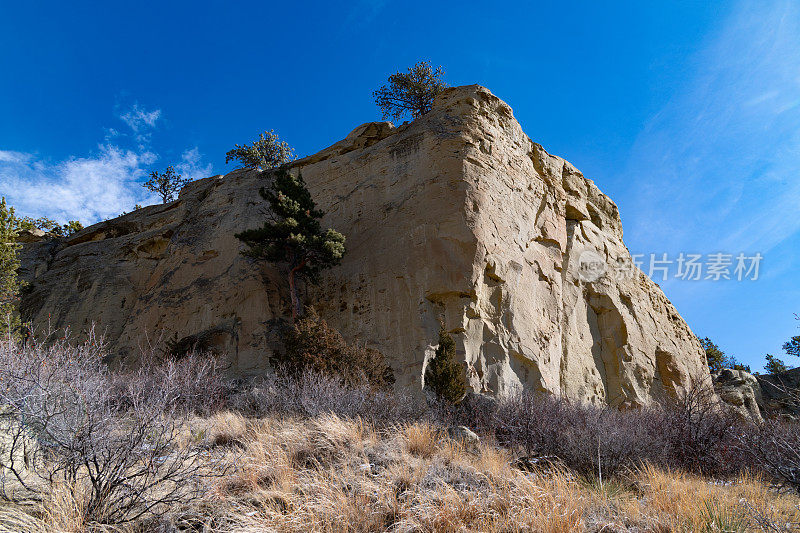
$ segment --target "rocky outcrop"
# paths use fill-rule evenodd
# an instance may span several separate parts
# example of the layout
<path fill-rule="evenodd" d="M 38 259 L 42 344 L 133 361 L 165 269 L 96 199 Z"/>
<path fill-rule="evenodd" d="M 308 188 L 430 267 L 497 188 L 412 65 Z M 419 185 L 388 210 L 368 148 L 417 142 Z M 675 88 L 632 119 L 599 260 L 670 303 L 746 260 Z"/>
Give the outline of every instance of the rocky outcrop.
<path fill-rule="evenodd" d="M 743 370 L 723 369 L 721 371 L 712 375 L 714 388 L 718 396 L 744 419 L 759 422 L 763 420 L 762 414 L 764 405 L 761 386 L 755 376 Z"/>
<path fill-rule="evenodd" d="M 763 407 L 769 416 L 780 416 L 786 418 L 796 419 L 800 418 L 800 367 L 775 374 L 763 374 L 757 376 L 763 396 Z"/>
<path fill-rule="evenodd" d="M 330 225 L 347 235 L 348 251 L 341 265 L 325 273 L 319 285 L 307 288 L 306 297 L 345 337 L 362 339 L 388 356 L 400 385 L 420 388 L 426 360 L 433 352 L 440 319 L 454 335 L 473 390 L 500 395 L 522 385 L 596 403 L 626 406 L 645 404 L 658 393 L 679 391 L 708 371 L 700 344 L 657 285 L 633 267 L 622 237 L 621 221 L 615 204 L 568 162 L 547 152 L 523 133 L 509 106 L 480 86 L 450 88 L 438 97 L 430 113 L 398 128 L 386 122 L 365 124 L 328 149 L 293 163 L 292 172 L 301 172 Z M 259 224 L 264 206 L 255 192 L 270 176 L 242 170 L 190 183 L 174 203 L 148 207 L 90 227 L 65 240 L 49 240 L 24 246 L 24 275 L 31 284 L 22 308 L 33 321 L 83 330 L 95 321 L 116 355 L 134 358 L 140 347 L 162 333 L 179 342 L 202 338 L 203 347 L 226 353 L 236 373 L 262 372 L 276 343 L 277 324 L 289 312 L 284 278 L 278 266 L 255 263 L 241 255 L 234 233 Z"/>
<path fill-rule="evenodd" d="M 55 236 L 37 228 L 26 229 L 20 230 L 15 240 L 20 243 L 28 243 L 39 242 L 49 237 L 51 238 Z"/>

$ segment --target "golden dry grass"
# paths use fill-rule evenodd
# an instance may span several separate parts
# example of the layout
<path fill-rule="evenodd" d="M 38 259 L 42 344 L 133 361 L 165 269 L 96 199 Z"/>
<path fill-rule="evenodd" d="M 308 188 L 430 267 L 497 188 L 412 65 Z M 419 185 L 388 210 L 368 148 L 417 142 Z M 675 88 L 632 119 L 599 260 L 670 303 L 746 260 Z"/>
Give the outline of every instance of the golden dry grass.
<path fill-rule="evenodd" d="M 451 441 L 441 429 L 421 422 L 379 431 L 364 422 L 330 415 L 307 420 L 271 418 L 252 420 L 233 413 L 222 413 L 207 419 L 195 419 L 187 431 L 186 445 L 203 445 L 229 455 L 238 467 L 231 475 L 212 480 L 203 501 L 191 509 L 177 510 L 171 518 L 179 524 L 191 524 L 197 531 L 220 532 L 303 531 L 337 532 L 342 531 L 445 532 L 468 531 L 509 532 L 760 531 L 793 531 L 800 525 L 799 498 L 771 490 L 763 479 L 746 476 L 723 483 L 647 466 L 605 483 L 583 480 L 560 468 L 527 473 L 512 466 L 515 457 L 507 450 L 486 444 L 465 450 L 462 443 Z M 0 531 L 79 532 L 90 527 L 80 521 L 81 504 L 63 496 L 69 492 L 54 490 L 41 504 L 28 508 L 0 508 Z M 149 526 L 127 525 L 112 531 L 147 531 Z"/>

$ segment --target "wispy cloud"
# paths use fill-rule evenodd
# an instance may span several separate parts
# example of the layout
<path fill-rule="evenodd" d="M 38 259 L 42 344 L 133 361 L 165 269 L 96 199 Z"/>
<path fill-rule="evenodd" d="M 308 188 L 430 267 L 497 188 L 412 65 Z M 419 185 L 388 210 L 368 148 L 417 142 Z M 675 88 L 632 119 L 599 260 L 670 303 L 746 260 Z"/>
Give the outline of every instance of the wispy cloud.
<path fill-rule="evenodd" d="M 0 150 L 0 163 L 18 163 L 23 162 L 29 159 L 30 155 L 25 153 L 10 151 L 4 151 Z"/>
<path fill-rule="evenodd" d="M 637 140 L 624 176 L 634 187 L 633 201 L 624 212 L 627 233 L 634 247 L 646 248 L 721 250 L 766 252 L 800 231 L 800 217 L 796 216 L 800 203 L 800 5 L 786 0 L 764 4 L 740 4 L 694 59 L 694 68 L 677 94 L 647 125 Z"/>
<path fill-rule="evenodd" d="M 89 223 L 118 215 L 146 197 L 137 182 L 145 175 L 144 167 L 153 163 L 158 157 L 150 151 L 138 152 L 111 145 L 100 145 L 97 154 L 91 157 L 73 158 L 53 164 L 29 156 L 23 159 L 6 160 L 0 157 L 0 188 L 6 191 L 7 201 L 17 209 L 18 213 L 35 217 L 46 216 L 60 220 L 76 219 Z"/>
<path fill-rule="evenodd" d="M 161 110 L 147 111 L 135 105 L 119 117 L 129 126 L 129 132 L 107 128 L 104 141 L 99 144 L 95 152 L 85 157 L 71 157 L 62 161 L 52 162 L 32 154 L 0 150 L 0 188 L 10 204 L 14 206 L 19 214 L 34 217 L 46 216 L 61 221 L 76 219 L 88 224 L 119 215 L 122 211 L 129 211 L 136 204 L 154 203 L 155 199 L 141 185 L 149 169 L 160 157 L 150 145 L 150 136 L 161 115 Z M 198 147 L 185 150 L 175 167 L 185 177 L 199 179 L 211 175 L 211 164 L 203 165 Z M 131 137 L 137 142 L 135 147 L 124 147 L 131 142 Z"/>
<path fill-rule="evenodd" d="M 131 109 L 120 115 L 120 119 L 126 123 L 131 129 L 135 133 L 147 128 L 151 128 L 155 127 L 156 123 L 161 116 L 161 109 L 156 109 L 151 111 L 147 111 L 139 106 L 136 102 Z"/>
<path fill-rule="evenodd" d="M 184 178 L 188 178 L 192 180 L 202 179 L 211 175 L 212 171 L 212 164 L 202 165 L 202 157 L 197 146 L 185 151 L 181 156 L 181 161 L 175 165 L 176 170 Z"/>

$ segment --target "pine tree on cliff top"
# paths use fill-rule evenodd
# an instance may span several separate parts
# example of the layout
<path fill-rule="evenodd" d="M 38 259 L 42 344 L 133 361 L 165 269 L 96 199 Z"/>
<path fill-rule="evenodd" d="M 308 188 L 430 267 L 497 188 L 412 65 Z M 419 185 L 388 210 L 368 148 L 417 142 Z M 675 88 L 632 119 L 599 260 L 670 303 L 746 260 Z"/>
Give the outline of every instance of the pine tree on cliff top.
<path fill-rule="evenodd" d="M 269 170 L 278 167 L 295 159 L 294 150 L 285 142 L 280 140 L 273 130 L 260 134 L 259 138 L 250 145 L 246 144 L 241 146 L 236 144 L 234 148 L 226 153 L 226 164 L 232 161 L 237 161 L 245 168 L 252 169 Z"/>
<path fill-rule="evenodd" d="M 295 176 L 284 170 L 276 172 L 271 188 L 262 187 L 259 191 L 260 196 L 269 203 L 270 209 L 266 220 L 260 228 L 246 230 L 234 235 L 248 247 L 244 254 L 254 258 L 288 264 L 288 280 L 292 305 L 293 320 L 302 315 L 302 306 L 298 295 L 296 282 L 298 277 L 314 279 L 321 270 L 337 265 L 345 252 L 345 237 L 333 229 L 322 229 L 320 220 L 325 214 L 317 209 L 301 175 Z"/>
<path fill-rule="evenodd" d="M 168 203 L 176 199 L 182 188 L 192 180 L 188 178 L 182 178 L 182 176 L 174 171 L 174 167 L 170 164 L 162 174 L 156 171 L 150 172 L 150 177 L 142 186 L 149 190 L 159 195 L 164 204 Z"/>
<path fill-rule="evenodd" d="M 435 69 L 427 62 L 422 61 L 416 64 L 405 72 L 397 72 L 388 78 L 388 83 L 373 92 L 373 96 L 382 113 L 384 119 L 391 117 L 399 120 L 407 113 L 416 118 L 430 111 L 434 98 L 446 88 L 447 84 L 441 80 L 444 73 L 441 67 Z"/>

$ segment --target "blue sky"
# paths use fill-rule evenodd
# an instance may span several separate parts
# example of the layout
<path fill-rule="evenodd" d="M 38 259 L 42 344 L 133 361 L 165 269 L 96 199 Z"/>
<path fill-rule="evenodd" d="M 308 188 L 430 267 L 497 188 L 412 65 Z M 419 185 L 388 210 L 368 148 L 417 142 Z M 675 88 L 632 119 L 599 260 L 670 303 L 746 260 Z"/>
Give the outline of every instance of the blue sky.
<path fill-rule="evenodd" d="M 661 286 L 696 333 L 714 339 L 727 352 L 758 369 L 766 352 L 778 354 L 785 339 L 800 332 L 792 315 L 800 310 L 800 4 L 791 1 L 737 2 L 571 2 L 519 2 L 493 6 L 484 2 L 244 2 L 150 2 L 98 4 L 94 2 L 0 2 L 0 191 L 22 214 L 94 222 L 153 200 L 140 185 L 148 171 L 175 164 L 183 174 L 197 178 L 228 171 L 223 155 L 235 143 L 249 142 L 261 131 L 274 129 L 304 156 L 338 141 L 359 123 L 381 119 L 370 94 L 391 72 L 424 58 L 444 67 L 450 85 L 481 83 L 509 103 L 530 137 L 577 166 L 619 205 L 628 247 L 635 253 L 743 253 L 764 255 L 758 281 L 665 281 Z"/>

